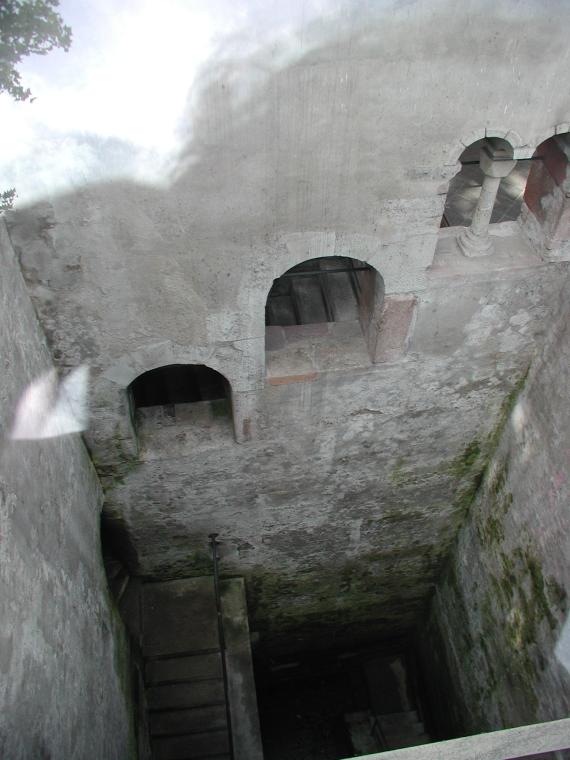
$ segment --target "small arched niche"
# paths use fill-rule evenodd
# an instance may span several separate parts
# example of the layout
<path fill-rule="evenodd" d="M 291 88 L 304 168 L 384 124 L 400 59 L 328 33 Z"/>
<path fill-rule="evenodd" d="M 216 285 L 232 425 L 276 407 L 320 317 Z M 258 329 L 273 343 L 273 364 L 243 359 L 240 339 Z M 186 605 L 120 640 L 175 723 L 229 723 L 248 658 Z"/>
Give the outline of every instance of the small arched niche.
<path fill-rule="evenodd" d="M 450 181 L 443 215 L 440 227 L 470 226 L 480 193 L 484 176 L 479 163 L 480 151 L 488 138 L 483 138 L 472 143 L 464 150 L 459 159 L 462 168 Z M 513 171 L 501 181 L 491 220 L 491 224 L 506 221 L 515 221 L 520 215 L 524 192 L 531 163 L 530 159 L 518 160 Z M 493 138 L 493 142 L 507 151 L 512 157 L 513 149 L 509 142 L 500 138 Z"/>
<path fill-rule="evenodd" d="M 334 333 L 334 325 L 338 323 L 358 325 L 367 345 L 372 361 L 374 361 L 376 344 L 384 303 L 384 282 L 379 272 L 365 262 L 348 257 L 323 257 L 305 261 L 287 271 L 274 281 L 266 302 L 266 325 L 269 337 L 273 329 L 280 327 L 285 344 L 288 339 L 297 340 L 303 335 L 311 335 L 324 338 Z M 328 326 L 327 329 L 300 330 L 301 326 Z M 341 332 L 347 333 L 348 328 Z"/>
<path fill-rule="evenodd" d="M 173 364 L 150 370 L 140 375 L 129 385 L 128 392 L 137 430 L 141 423 L 151 423 L 163 425 L 172 425 L 191 421 L 200 424 L 206 424 L 218 418 L 231 417 L 231 393 L 230 384 L 222 374 L 204 365 Z"/>

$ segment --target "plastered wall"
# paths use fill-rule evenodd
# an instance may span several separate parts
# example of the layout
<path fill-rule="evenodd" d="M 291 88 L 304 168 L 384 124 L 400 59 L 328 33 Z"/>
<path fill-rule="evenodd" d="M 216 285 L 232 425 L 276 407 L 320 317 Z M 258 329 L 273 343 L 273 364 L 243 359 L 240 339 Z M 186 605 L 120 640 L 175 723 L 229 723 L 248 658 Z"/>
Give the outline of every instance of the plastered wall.
<path fill-rule="evenodd" d="M 100 553 L 99 530 L 100 486 L 79 434 L 34 441 L 10 441 L 8 435 L 17 402 L 26 385 L 53 365 L 3 223 L 0 218 L 0 352 L 2 371 L 0 391 L 0 756 L 8 760 L 125 760 L 134 756 L 130 710 L 129 654 L 123 627 L 109 599 Z"/>

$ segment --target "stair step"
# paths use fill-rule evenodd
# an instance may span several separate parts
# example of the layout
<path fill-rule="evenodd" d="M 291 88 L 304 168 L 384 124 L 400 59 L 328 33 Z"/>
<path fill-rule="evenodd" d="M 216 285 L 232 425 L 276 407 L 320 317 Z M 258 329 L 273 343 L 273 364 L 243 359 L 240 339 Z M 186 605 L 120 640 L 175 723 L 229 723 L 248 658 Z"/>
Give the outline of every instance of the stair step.
<path fill-rule="evenodd" d="M 219 648 L 217 614 L 213 582 L 213 578 L 192 578 L 165 582 L 144 584 L 142 592 L 143 630 L 143 655 L 147 657 L 210 650 Z"/>
<path fill-rule="evenodd" d="M 104 556 L 103 560 L 106 573 L 109 580 L 113 580 L 120 573 L 124 570 L 123 564 L 119 561 L 109 556 Z"/>
<path fill-rule="evenodd" d="M 387 728 L 381 726 L 382 734 L 387 738 L 393 736 L 400 736 L 404 735 L 412 737 L 421 735 L 425 733 L 425 728 L 423 724 L 419 723 L 411 726 L 404 725 Z"/>
<path fill-rule="evenodd" d="M 400 718 L 402 719 L 393 718 L 389 721 L 385 721 L 384 716 L 377 716 L 377 720 L 384 735 L 386 736 L 394 734 L 399 735 L 409 734 L 410 736 L 423 734 L 425 729 L 423 722 L 419 720 L 413 721 L 406 717 Z"/>
<path fill-rule="evenodd" d="M 371 658 L 362 663 L 362 667 L 368 687 L 370 703 L 373 712 L 378 715 L 406 711 L 410 706 L 406 673 L 405 659 L 399 655 Z"/>
<path fill-rule="evenodd" d="M 152 739 L 153 760 L 185 760 L 197 758 L 212 758 L 229 752 L 229 744 L 226 730 L 214 732 L 207 732 L 183 736 L 158 738 Z"/>
<path fill-rule="evenodd" d="M 397 749 L 426 744 L 431 742 L 431 738 L 425 733 L 418 736 L 414 736 L 404 735 L 400 736 L 394 735 L 387 738 L 388 749 Z"/>
<path fill-rule="evenodd" d="M 226 706 L 218 630 L 218 613 L 213 579 L 209 577 L 141 584 L 142 630 L 141 645 L 144 662 L 145 691 L 152 756 L 153 760 L 230 760 L 230 741 L 226 719 Z M 243 578 L 221 581 L 220 588 L 227 654 L 228 678 L 232 709 L 233 742 L 236 756 L 249 760 L 263 760 L 259 731 Z"/>
<path fill-rule="evenodd" d="M 191 681 L 218 678 L 222 678 L 221 656 L 219 652 L 214 654 L 200 654 L 148 661 L 145 666 L 145 677 L 148 685 L 153 685 L 161 683 L 174 683 L 182 681 Z"/>
<path fill-rule="evenodd" d="M 150 732 L 152 736 L 185 734 L 203 732 L 205 728 L 209 730 L 221 730 L 226 728 L 226 710 L 225 705 L 210 705 L 210 706 L 150 713 Z"/>
<path fill-rule="evenodd" d="M 219 754 L 202 756 L 198 757 L 194 755 L 189 755 L 183 758 L 178 758 L 175 760 L 232 760 L 231 756 L 227 753 L 221 753 Z M 153 756 L 152 760 L 156 760 L 157 759 Z"/>
<path fill-rule="evenodd" d="M 358 723 L 370 721 L 371 715 L 369 710 L 363 710 L 349 713 L 345 713 L 344 718 L 346 723 Z"/>
<path fill-rule="evenodd" d="M 371 754 L 380 750 L 381 748 L 379 743 L 372 732 L 370 722 L 370 713 L 368 710 L 349 713 L 345 714 L 344 717 L 350 737 L 351 743 L 354 751 L 359 755 Z"/>
<path fill-rule="evenodd" d="M 224 704 L 224 688 L 222 679 L 212 679 L 187 683 L 159 685 L 150 687 L 146 689 L 147 702 L 149 710 L 160 710 L 177 709 Z"/>
<path fill-rule="evenodd" d="M 416 710 L 407 711 L 392 713 L 376 713 L 375 717 L 384 725 L 388 726 L 396 724 L 400 725 L 401 724 L 411 725 L 416 723 L 421 722 L 418 714 Z"/>

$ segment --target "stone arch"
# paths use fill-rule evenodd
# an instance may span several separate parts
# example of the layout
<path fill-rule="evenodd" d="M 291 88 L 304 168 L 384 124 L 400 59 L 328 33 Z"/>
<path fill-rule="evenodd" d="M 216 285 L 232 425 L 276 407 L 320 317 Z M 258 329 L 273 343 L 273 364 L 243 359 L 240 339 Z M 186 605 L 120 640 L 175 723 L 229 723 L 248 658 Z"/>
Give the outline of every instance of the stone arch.
<path fill-rule="evenodd" d="M 136 436 L 143 421 L 148 432 L 166 423 L 174 426 L 187 425 L 190 420 L 195 424 L 209 428 L 218 416 L 233 419 L 232 410 L 232 392 L 230 383 L 224 375 L 205 364 L 189 363 L 174 363 L 153 368 L 137 376 L 126 389 L 133 430 Z"/>
<path fill-rule="evenodd" d="M 113 434 L 121 440 L 121 449 L 135 457 L 138 449 L 137 436 L 132 416 L 128 388 L 139 375 L 160 367 L 176 364 L 203 364 L 218 372 L 226 378 L 231 390 L 231 411 L 236 441 L 243 442 L 249 439 L 255 426 L 255 399 L 264 382 L 263 346 L 262 339 L 258 357 L 255 347 L 245 346 L 239 351 L 230 343 L 207 346 L 181 346 L 170 341 L 163 341 L 138 348 L 120 357 L 95 380 L 94 387 L 95 402 L 94 417 L 94 428 L 107 430 L 112 426 Z M 106 408 L 105 418 L 97 419 L 97 406 Z"/>
<path fill-rule="evenodd" d="M 143 346 L 121 357 L 103 373 L 103 378 L 112 383 L 125 389 L 140 375 L 160 367 L 177 364 L 204 364 L 223 375 L 232 386 L 239 385 L 238 374 L 234 368 L 225 363 L 216 348 L 211 346 L 182 346 L 175 344 L 171 341 L 161 341 L 161 342 Z"/>
<path fill-rule="evenodd" d="M 141 374 L 131 382 L 128 389 L 131 395 L 135 409 L 156 406 L 162 406 L 220 400 L 225 398 L 229 399 L 231 391 L 229 383 L 223 374 L 203 364 L 170 364 L 155 368 Z"/>
<path fill-rule="evenodd" d="M 529 153 L 527 157 L 529 158 L 533 157 L 539 147 L 549 139 L 555 136 L 565 134 L 570 132 L 570 121 L 568 122 L 563 122 L 553 126 L 535 135 L 532 140 L 529 141 L 528 149 Z"/>
<path fill-rule="evenodd" d="M 529 144 L 524 142 L 523 138 L 515 131 L 509 128 L 501 127 L 486 127 L 480 126 L 467 133 L 453 143 L 448 153 L 447 159 L 445 163 L 446 167 L 452 167 L 457 165 L 463 152 L 474 143 L 487 137 L 494 137 L 502 139 L 509 143 L 513 151 L 513 158 L 518 160 L 520 158 L 530 158 L 533 152 L 532 148 Z"/>

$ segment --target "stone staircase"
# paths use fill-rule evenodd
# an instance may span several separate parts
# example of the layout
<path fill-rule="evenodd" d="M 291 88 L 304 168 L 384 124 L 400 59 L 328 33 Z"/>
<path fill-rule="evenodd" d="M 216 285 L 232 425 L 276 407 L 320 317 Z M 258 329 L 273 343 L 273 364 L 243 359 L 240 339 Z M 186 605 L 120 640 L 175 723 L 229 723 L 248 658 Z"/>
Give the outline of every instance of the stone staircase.
<path fill-rule="evenodd" d="M 345 720 L 355 752 L 362 755 L 430 743 L 431 739 L 418 712 L 415 696 L 410 686 L 405 656 L 400 655 L 373 658 L 365 660 L 361 664 L 363 676 L 367 686 L 369 709 L 347 714 Z"/>
<path fill-rule="evenodd" d="M 371 720 L 371 726 L 374 734 L 383 749 L 396 749 L 430 743 L 431 739 L 425 730 L 424 724 L 419 717 L 416 710 L 411 710 L 381 715 L 374 715 Z"/>
<path fill-rule="evenodd" d="M 370 699 L 373 731 L 383 749 L 397 749 L 431 742 L 416 708 L 417 695 L 412 693 L 406 659 L 403 655 L 390 656 L 372 659 L 365 663 L 364 672 Z"/>
<path fill-rule="evenodd" d="M 232 760 L 262 760 L 260 737 L 248 631 L 243 579 L 221 581 L 222 617 L 226 639 L 227 703 L 218 630 L 218 621 L 213 578 L 204 577 L 144 584 L 142 590 L 142 646 L 145 668 L 145 682 L 149 729 L 153 760 Z"/>

